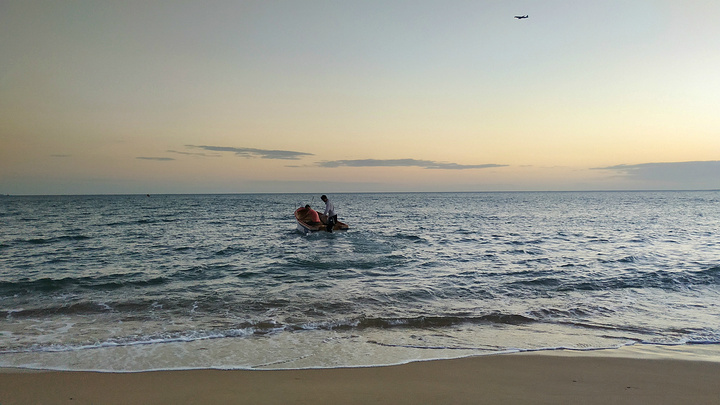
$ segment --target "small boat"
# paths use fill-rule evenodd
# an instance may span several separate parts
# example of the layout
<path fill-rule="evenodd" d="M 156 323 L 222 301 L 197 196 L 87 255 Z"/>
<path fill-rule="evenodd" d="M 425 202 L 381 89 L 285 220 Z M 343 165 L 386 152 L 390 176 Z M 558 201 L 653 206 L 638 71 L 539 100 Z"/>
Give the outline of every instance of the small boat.
<path fill-rule="evenodd" d="M 318 212 L 321 222 L 320 224 L 310 224 L 306 222 L 305 209 L 304 207 L 299 207 L 301 208 L 296 209 L 294 214 L 297 224 L 297 230 L 307 235 L 308 234 L 313 232 L 324 231 L 326 232 L 327 217 L 323 214 Z M 333 227 L 333 231 L 337 231 L 348 230 L 349 226 L 343 222 L 337 221 Z"/>

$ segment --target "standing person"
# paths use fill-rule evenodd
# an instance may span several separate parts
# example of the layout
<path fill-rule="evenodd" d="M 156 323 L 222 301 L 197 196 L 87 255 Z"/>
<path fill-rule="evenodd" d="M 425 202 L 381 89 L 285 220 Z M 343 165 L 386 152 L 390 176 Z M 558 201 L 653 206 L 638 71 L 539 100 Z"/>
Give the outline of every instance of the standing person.
<path fill-rule="evenodd" d="M 330 200 L 328 199 L 326 195 L 321 195 L 321 200 L 326 204 L 325 208 L 324 213 L 327 217 L 327 226 L 326 230 L 329 232 L 332 232 L 334 226 L 337 221 L 337 215 L 335 212 L 334 206 Z"/>

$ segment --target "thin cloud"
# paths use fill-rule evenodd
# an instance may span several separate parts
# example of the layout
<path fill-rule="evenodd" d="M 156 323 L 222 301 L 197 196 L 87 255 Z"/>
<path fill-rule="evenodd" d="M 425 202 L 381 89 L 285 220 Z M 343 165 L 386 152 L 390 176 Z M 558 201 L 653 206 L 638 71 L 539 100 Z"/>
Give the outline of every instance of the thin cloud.
<path fill-rule="evenodd" d="M 303 156 L 311 156 L 314 154 L 302 152 L 279 150 L 270 150 L 251 148 L 244 148 L 200 145 L 185 145 L 186 147 L 191 148 L 200 149 L 208 151 L 221 152 L 229 152 L 233 153 L 237 156 L 249 158 L 271 159 L 288 160 L 298 160 Z"/>
<path fill-rule="evenodd" d="M 166 157 L 136 157 L 136 159 L 144 160 L 161 161 L 171 161 L 175 160 L 174 158 Z"/>
<path fill-rule="evenodd" d="M 692 161 L 688 162 L 671 162 L 649 163 L 630 165 L 624 164 L 606 167 L 592 168 L 595 170 L 614 170 L 637 176 L 654 177 L 665 176 L 670 175 L 674 176 L 679 175 L 697 175 L 702 176 L 707 175 L 720 176 L 720 161 Z"/>
<path fill-rule="evenodd" d="M 610 170 L 619 172 L 630 180 L 634 180 L 647 182 L 661 186 L 671 187 L 680 189 L 697 188 L 716 188 L 720 187 L 720 161 L 691 161 L 687 162 L 671 162 L 649 163 L 630 165 L 623 164 L 613 166 L 593 168 L 595 170 Z"/>
<path fill-rule="evenodd" d="M 455 163 L 439 162 L 427 160 L 409 159 L 387 159 L 383 160 L 377 159 L 360 159 L 356 160 L 339 160 L 318 162 L 317 165 L 321 167 L 331 168 L 342 167 L 419 167 L 427 169 L 455 170 L 478 169 L 505 167 L 508 165 L 492 164 L 470 165 L 464 165 Z"/>
<path fill-rule="evenodd" d="M 215 154 L 211 154 L 199 152 L 187 152 L 171 150 L 167 150 L 168 153 L 172 153 L 177 154 L 189 156 L 210 157 L 220 157 L 223 155 L 214 153 Z"/>

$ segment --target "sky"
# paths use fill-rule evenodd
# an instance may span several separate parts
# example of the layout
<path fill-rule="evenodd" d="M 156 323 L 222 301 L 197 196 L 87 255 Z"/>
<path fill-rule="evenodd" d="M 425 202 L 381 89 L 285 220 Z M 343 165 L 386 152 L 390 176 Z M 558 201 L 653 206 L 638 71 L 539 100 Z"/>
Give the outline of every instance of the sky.
<path fill-rule="evenodd" d="M 720 189 L 720 2 L 715 0 L 439 1 L 412 0 L 318 1 L 303 0 L 215 1 L 154 0 L 107 1 L 66 0 L 62 1 L 0 0 L 0 194 L 111 194 L 309 192 L 516 191 Z"/>

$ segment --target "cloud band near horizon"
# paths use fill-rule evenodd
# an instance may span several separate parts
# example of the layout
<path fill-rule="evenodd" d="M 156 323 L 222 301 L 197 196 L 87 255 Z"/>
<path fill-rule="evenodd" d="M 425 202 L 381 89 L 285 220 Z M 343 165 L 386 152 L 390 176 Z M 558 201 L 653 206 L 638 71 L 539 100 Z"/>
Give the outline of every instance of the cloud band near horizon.
<path fill-rule="evenodd" d="M 592 168 L 595 170 L 612 170 L 620 172 L 629 178 L 635 180 L 649 181 L 657 183 L 672 183 L 682 186 L 688 185 L 696 187 L 708 188 L 709 187 L 720 187 L 720 161 L 690 161 L 686 162 L 670 162 L 648 163 L 629 165 L 624 164 L 612 166 Z"/>
<path fill-rule="evenodd" d="M 171 161 L 175 160 L 174 158 L 164 157 L 149 157 L 139 156 L 141 157 L 136 157 L 136 159 L 144 160 L 161 161 Z"/>
<path fill-rule="evenodd" d="M 440 162 L 425 160 L 409 159 L 368 159 L 346 160 L 325 161 L 316 163 L 318 166 L 327 168 L 346 167 L 419 167 L 427 169 L 455 170 L 478 169 L 505 167 L 509 165 L 492 164 L 470 165 L 463 165 L 455 163 Z"/>
<path fill-rule="evenodd" d="M 249 158 L 271 159 L 288 160 L 298 160 L 303 156 L 313 156 L 312 153 L 299 152 L 295 151 L 275 150 L 269 150 L 253 148 L 245 148 L 202 145 L 185 145 L 186 147 L 191 148 L 217 152 L 229 152 L 233 153 L 237 156 Z"/>

